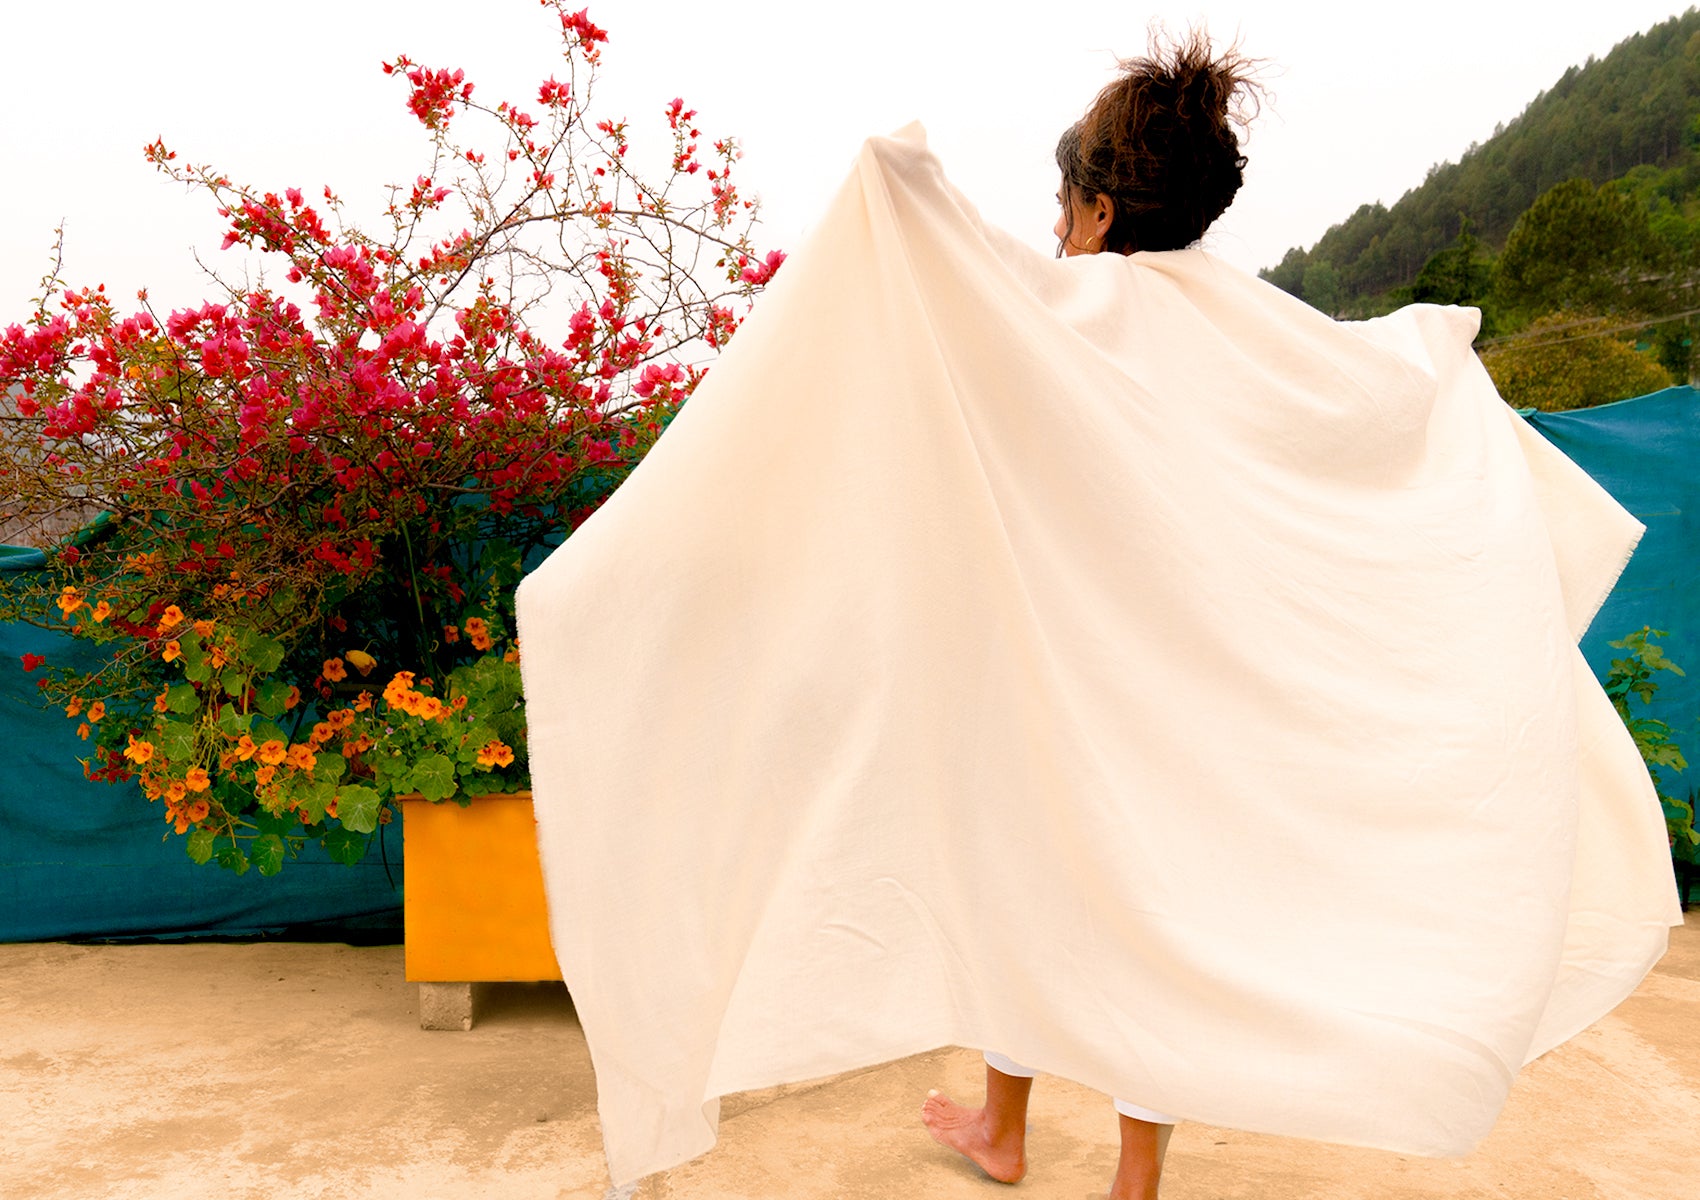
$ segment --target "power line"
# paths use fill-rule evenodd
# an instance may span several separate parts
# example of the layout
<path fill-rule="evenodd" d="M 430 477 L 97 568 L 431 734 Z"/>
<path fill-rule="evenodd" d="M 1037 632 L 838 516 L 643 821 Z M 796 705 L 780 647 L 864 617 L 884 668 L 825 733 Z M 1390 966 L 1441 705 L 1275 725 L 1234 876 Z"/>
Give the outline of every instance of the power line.
<path fill-rule="evenodd" d="M 1529 349 L 1583 338 L 1611 336 L 1619 333 L 1642 329 L 1693 316 L 1700 315 L 1700 307 L 1687 310 L 1645 318 L 1604 328 L 1594 329 L 1576 338 L 1549 336 L 1568 330 L 1596 324 L 1602 318 L 1596 317 L 1582 318 L 1536 330 L 1486 339 L 1477 343 L 1478 349 L 1517 342 Z"/>

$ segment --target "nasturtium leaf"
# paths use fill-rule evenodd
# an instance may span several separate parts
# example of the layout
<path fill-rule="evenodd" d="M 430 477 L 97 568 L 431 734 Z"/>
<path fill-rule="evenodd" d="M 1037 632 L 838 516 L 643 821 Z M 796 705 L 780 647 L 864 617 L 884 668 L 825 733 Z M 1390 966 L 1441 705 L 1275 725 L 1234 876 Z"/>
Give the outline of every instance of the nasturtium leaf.
<path fill-rule="evenodd" d="M 217 858 L 220 866 L 230 870 L 239 875 L 245 874 L 249 867 L 249 861 L 246 855 L 239 849 L 235 847 L 227 847 L 218 851 Z"/>
<path fill-rule="evenodd" d="M 189 857 L 197 864 L 205 864 L 211 857 L 216 834 L 210 830 L 196 829 L 187 838 L 186 849 Z"/>
<path fill-rule="evenodd" d="M 285 847 L 282 838 L 273 832 L 254 838 L 252 845 L 252 861 L 262 876 L 271 876 L 278 873 L 284 861 Z"/>
<path fill-rule="evenodd" d="M 371 833 L 376 829 L 380 804 L 378 791 L 361 785 L 349 785 L 338 789 L 337 796 L 338 819 L 344 827 L 358 833 Z"/>
<path fill-rule="evenodd" d="M 262 719 L 254 723 L 251 733 L 252 740 L 259 744 L 272 740 L 288 742 L 288 735 L 276 724 L 271 721 Z"/>
<path fill-rule="evenodd" d="M 315 824 L 322 820 L 330 803 L 337 796 L 334 784 L 323 782 L 312 782 L 301 788 L 296 798 L 298 804 L 306 810 L 305 824 Z"/>
<path fill-rule="evenodd" d="M 193 756 L 196 729 L 194 725 L 178 721 L 167 721 L 160 736 L 160 751 L 166 758 L 174 763 L 184 763 Z"/>
<path fill-rule="evenodd" d="M 480 722 L 469 729 L 465 736 L 465 740 L 457 757 L 464 764 L 471 764 L 475 762 L 480 749 L 498 736 L 495 730 L 486 723 Z"/>
<path fill-rule="evenodd" d="M 289 686 L 275 680 L 268 680 L 256 689 L 256 705 L 259 711 L 267 717 L 277 719 L 285 710 L 285 701 L 290 690 Z"/>
<path fill-rule="evenodd" d="M 333 784 L 344 776 L 348 769 L 347 760 L 339 753 L 321 751 L 317 756 L 312 775 L 314 780 Z"/>
<path fill-rule="evenodd" d="M 256 637 L 248 651 L 249 660 L 259 674 L 269 674 L 277 670 L 281 664 L 284 654 L 284 648 L 282 643 L 273 638 L 261 635 Z"/>
<path fill-rule="evenodd" d="M 226 736 L 236 738 L 249 731 L 252 716 L 241 712 L 233 706 L 226 706 L 220 711 L 216 723 L 217 729 Z"/>
<path fill-rule="evenodd" d="M 223 672 L 221 678 L 221 685 L 226 694 L 232 697 L 240 697 L 245 690 L 245 680 L 241 671 L 231 667 Z"/>
<path fill-rule="evenodd" d="M 409 778 L 407 790 L 418 792 L 428 800 L 435 801 L 445 800 L 457 790 L 456 770 L 453 763 L 442 754 L 431 754 L 420 759 L 415 765 Z"/>
<path fill-rule="evenodd" d="M 173 684 L 168 688 L 166 704 L 169 711 L 181 714 L 196 710 L 200 706 L 196 690 L 190 683 Z"/>
<path fill-rule="evenodd" d="M 212 672 L 210 667 L 204 659 L 198 662 L 186 665 L 184 672 L 185 678 L 195 683 L 204 683 L 210 680 Z"/>
<path fill-rule="evenodd" d="M 327 832 L 323 840 L 324 849 L 333 861 L 346 865 L 355 865 L 364 858 L 368 841 L 367 837 L 345 828 L 338 828 Z"/>

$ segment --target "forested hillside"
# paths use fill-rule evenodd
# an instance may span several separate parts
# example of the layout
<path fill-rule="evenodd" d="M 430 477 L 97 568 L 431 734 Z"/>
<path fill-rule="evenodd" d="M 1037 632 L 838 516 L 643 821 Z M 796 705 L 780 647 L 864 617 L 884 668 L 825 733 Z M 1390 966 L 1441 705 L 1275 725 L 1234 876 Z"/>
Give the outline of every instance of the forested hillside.
<path fill-rule="evenodd" d="M 1521 215 L 1555 184 L 1578 178 L 1597 184 L 1624 178 L 1624 187 L 1639 194 L 1669 242 L 1692 244 L 1682 203 L 1700 194 L 1700 10 L 1692 9 L 1619 44 L 1604 57 L 1571 69 L 1484 144 L 1470 146 L 1459 162 L 1433 166 L 1424 182 L 1390 207 L 1368 203 L 1326 233 L 1308 252 L 1296 247 L 1262 276 L 1321 307 L 1345 315 L 1370 315 L 1405 299 L 1426 265 L 1468 231 L 1490 255 L 1501 248 Z"/>

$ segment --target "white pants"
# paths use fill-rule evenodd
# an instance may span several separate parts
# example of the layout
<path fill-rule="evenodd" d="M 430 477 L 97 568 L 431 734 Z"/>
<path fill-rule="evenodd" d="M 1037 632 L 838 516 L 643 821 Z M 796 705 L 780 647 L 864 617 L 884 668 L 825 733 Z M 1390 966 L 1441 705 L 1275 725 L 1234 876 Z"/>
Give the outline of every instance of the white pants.
<path fill-rule="evenodd" d="M 1178 1123 L 1178 1118 L 1136 1105 L 1117 1098 L 1114 1102 L 1115 1110 L 1122 1115 L 1134 1119 L 1161 1125 L 1174 1125 Z M 1038 1073 L 999 1053 L 987 1050 L 982 1053 L 986 1064 L 1004 1074 L 1021 1078 L 1033 1078 Z"/>

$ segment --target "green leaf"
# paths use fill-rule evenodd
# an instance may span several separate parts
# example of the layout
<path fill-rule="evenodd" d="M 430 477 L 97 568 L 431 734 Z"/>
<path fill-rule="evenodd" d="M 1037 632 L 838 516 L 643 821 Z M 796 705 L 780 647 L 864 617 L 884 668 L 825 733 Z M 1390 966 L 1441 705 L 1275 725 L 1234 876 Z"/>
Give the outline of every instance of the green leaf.
<path fill-rule="evenodd" d="M 199 637 L 192 629 L 187 629 L 176 637 L 185 665 L 197 665 L 203 663 L 207 657 Z"/>
<path fill-rule="evenodd" d="M 241 712 L 233 706 L 226 706 L 220 712 L 216 722 L 216 728 L 228 737 L 235 738 L 249 732 L 252 716 Z"/>
<path fill-rule="evenodd" d="M 277 680 L 267 680 L 256 689 L 256 707 L 264 716 L 274 719 L 280 717 L 285 710 L 285 702 L 290 690 L 289 686 Z"/>
<path fill-rule="evenodd" d="M 212 671 L 204 659 L 197 663 L 186 665 L 184 673 L 186 679 L 196 683 L 204 683 L 210 680 Z"/>
<path fill-rule="evenodd" d="M 470 765 L 476 761 L 478 751 L 490 741 L 498 736 L 495 730 L 488 724 L 481 722 L 472 726 L 465 735 L 465 740 L 457 756 L 461 764 Z"/>
<path fill-rule="evenodd" d="M 189 857 L 197 864 L 204 864 L 211 858 L 216 835 L 211 830 L 196 829 L 187 837 L 186 848 Z"/>
<path fill-rule="evenodd" d="M 334 784 L 348 772 L 348 761 L 339 753 L 322 751 L 317 754 L 312 776 L 315 780 Z"/>
<path fill-rule="evenodd" d="M 247 650 L 248 660 L 260 674 L 271 674 L 279 668 L 284 656 L 284 645 L 275 639 L 264 635 L 257 635 Z"/>
<path fill-rule="evenodd" d="M 336 796 L 336 789 L 333 783 L 316 781 L 307 784 L 299 789 L 295 798 L 298 803 L 307 810 L 306 824 L 316 824 L 324 819 L 327 808 Z"/>
<path fill-rule="evenodd" d="M 226 694 L 232 697 L 240 697 L 245 690 L 245 679 L 241 671 L 235 668 L 230 668 L 223 672 L 221 679 L 221 685 Z"/>
<path fill-rule="evenodd" d="M 442 754 L 434 753 L 424 757 L 415 764 L 408 781 L 408 790 L 418 792 L 428 800 L 435 801 L 446 799 L 457 791 L 456 772 L 453 762 Z"/>
<path fill-rule="evenodd" d="M 177 721 L 168 721 L 161 732 L 159 748 L 164 757 L 174 764 L 184 763 L 193 756 L 196 731 L 195 725 Z"/>
<path fill-rule="evenodd" d="M 184 714 L 194 711 L 199 707 L 199 698 L 196 690 L 190 683 L 170 685 L 167 695 L 167 709 L 175 713 Z"/>
<path fill-rule="evenodd" d="M 338 828 L 327 832 L 323 839 L 323 844 L 328 855 L 333 861 L 350 866 L 358 864 L 365 856 L 369 838 L 345 828 Z"/>
<path fill-rule="evenodd" d="M 217 854 L 219 865 L 239 875 L 245 874 L 249 867 L 249 861 L 246 855 L 239 849 L 232 846 L 219 850 Z"/>
<path fill-rule="evenodd" d="M 358 833 L 372 833 L 377 827 L 380 802 L 377 790 L 361 785 L 349 785 L 338 790 L 337 796 L 338 818 L 343 827 Z"/>
<path fill-rule="evenodd" d="M 289 737 L 280 727 L 271 721 L 262 720 L 255 723 L 251 732 L 252 740 L 259 744 L 272 740 L 287 742 Z"/>
<path fill-rule="evenodd" d="M 252 845 L 252 860 L 262 876 L 271 876 L 278 873 L 284 861 L 285 847 L 282 838 L 274 833 L 269 833 L 256 838 Z"/>

